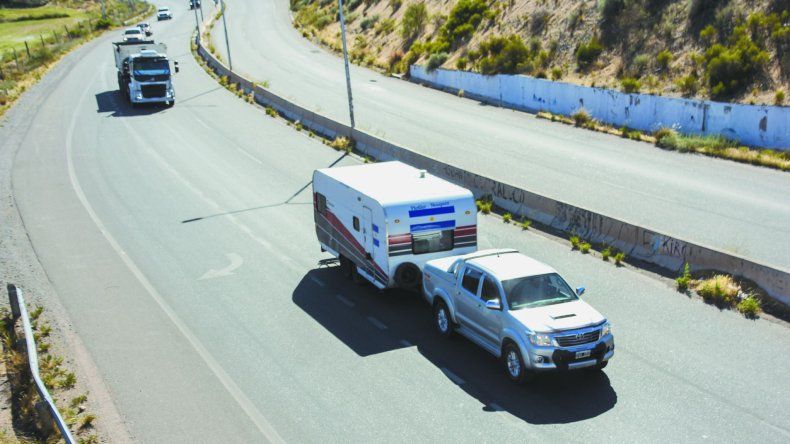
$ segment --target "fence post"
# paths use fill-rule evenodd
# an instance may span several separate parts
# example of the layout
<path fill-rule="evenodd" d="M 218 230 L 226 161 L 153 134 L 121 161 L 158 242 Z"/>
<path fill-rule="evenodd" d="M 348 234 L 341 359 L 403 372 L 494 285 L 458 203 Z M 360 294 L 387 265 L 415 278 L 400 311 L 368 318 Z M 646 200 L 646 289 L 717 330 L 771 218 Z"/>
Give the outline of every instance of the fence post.
<path fill-rule="evenodd" d="M 12 316 L 14 320 L 18 319 L 21 315 L 18 302 L 18 295 L 16 286 L 13 284 L 7 284 L 7 289 L 9 296 L 9 301 L 11 308 Z"/>
<path fill-rule="evenodd" d="M 28 58 L 32 57 L 31 56 L 29 47 L 27 41 L 24 41 L 24 43 L 26 50 Z"/>

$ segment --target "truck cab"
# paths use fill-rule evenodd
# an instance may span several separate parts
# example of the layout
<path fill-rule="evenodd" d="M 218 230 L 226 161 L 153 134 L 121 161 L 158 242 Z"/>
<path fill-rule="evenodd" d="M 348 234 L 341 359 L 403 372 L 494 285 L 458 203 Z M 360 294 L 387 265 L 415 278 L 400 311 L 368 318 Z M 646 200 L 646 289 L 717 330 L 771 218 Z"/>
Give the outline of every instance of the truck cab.
<path fill-rule="evenodd" d="M 529 381 L 539 372 L 571 370 L 586 368 L 600 370 L 606 367 L 614 352 L 614 342 L 610 324 L 601 314 L 579 297 L 585 292 L 583 287 L 573 290 L 554 269 L 515 250 L 483 250 L 463 256 L 448 257 L 430 261 L 424 267 L 423 294 L 433 308 L 435 328 L 444 337 L 460 334 L 494 355 L 501 358 L 508 377 L 518 383 Z"/>

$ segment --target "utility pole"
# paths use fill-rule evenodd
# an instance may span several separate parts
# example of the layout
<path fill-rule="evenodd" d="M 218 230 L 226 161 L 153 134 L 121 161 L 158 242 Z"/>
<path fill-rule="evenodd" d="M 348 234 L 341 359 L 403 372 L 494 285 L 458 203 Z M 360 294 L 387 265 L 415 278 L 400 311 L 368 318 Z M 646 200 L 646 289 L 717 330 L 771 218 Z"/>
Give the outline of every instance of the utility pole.
<path fill-rule="evenodd" d="M 202 7 L 202 2 L 201 0 L 200 7 L 200 17 L 201 23 L 204 22 L 205 22 L 204 15 Z"/>
<path fill-rule="evenodd" d="M 106 0 L 102 0 L 101 3 L 102 20 L 106 20 L 107 16 L 106 15 Z"/>
<path fill-rule="evenodd" d="M 193 2 L 195 16 L 197 33 L 199 39 L 200 34 L 200 30 L 198 14 L 196 4 L 195 6 Z M 193 0 L 191 1 L 195 1 L 197 0 Z"/>
<path fill-rule="evenodd" d="M 344 60 L 347 91 L 350 119 L 350 123 L 352 130 L 355 128 L 355 123 L 353 107 L 353 101 L 348 56 L 346 38 L 346 32 L 343 9 L 343 0 L 338 0 L 339 4 L 339 15 L 341 27 L 341 33 L 342 45 Z"/>
<path fill-rule="evenodd" d="M 221 0 L 222 14 L 221 13 L 223 24 L 224 32 L 226 43 L 227 56 L 228 56 L 229 69 L 232 71 L 232 63 L 231 54 L 228 37 L 228 32 L 225 15 L 225 4 L 224 0 Z"/>

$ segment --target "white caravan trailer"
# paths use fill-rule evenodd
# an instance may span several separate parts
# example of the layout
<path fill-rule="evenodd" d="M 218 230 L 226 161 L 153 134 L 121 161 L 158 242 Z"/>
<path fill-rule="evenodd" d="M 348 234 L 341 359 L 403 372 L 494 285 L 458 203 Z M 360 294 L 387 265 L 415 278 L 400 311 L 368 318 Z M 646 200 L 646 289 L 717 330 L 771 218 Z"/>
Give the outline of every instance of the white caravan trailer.
<path fill-rule="evenodd" d="M 339 259 L 341 269 L 346 276 L 363 277 L 380 289 L 398 287 L 419 291 L 422 281 L 422 269 L 426 261 L 453 255 L 460 255 L 476 251 L 477 244 L 476 207 L 472 193 L 468 190 L 400 162 L 379 163 L 317 170 L 313 174 L 314 214 L 317 235 L 322 251 L 327 251 Z"/>

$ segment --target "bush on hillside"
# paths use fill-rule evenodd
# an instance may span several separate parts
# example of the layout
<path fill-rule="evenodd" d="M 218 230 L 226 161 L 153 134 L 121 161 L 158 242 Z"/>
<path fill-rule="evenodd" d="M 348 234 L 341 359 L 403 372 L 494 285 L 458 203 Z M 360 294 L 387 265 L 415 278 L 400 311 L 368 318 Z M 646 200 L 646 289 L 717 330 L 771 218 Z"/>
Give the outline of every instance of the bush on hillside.
<path fill-rule="evenodd" d="M 576 53 L 577 64 L 580 70 L 586 70 L 596 61 L 603 51 L 603 47 L 597 37 L 593 36 L 588 43 L 582 44 L 577 48 Z"/>
<path fill-rule="evenodd" d="M 423 2 L 411 4 L 407 7 L 401 22 L 401 34 L 404 39 L 413 39 L 422 32 L 427 22 L 428 18 L 427 8 Z"/>
<path fill-rule="evenodd" d="M 747 33 L 745 26 L 738 26 L 729 46 L 714 44 L 705 52 L 706 70 L 706 78 L 711 91 L 711 98 L 724 98 L 729 97 L 743 90 L 764 67 L 769 61 L 769 54 L 757 46 Z"/>

